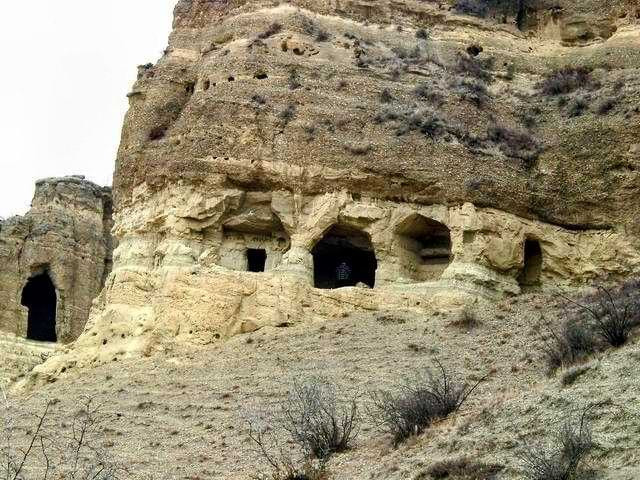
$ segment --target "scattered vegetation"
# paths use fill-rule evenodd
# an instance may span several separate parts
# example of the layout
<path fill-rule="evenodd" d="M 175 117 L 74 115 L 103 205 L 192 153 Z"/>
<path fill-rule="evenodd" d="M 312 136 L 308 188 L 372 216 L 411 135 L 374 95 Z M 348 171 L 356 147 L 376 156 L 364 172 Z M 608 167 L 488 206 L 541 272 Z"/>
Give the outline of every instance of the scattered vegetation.
<path fill-rule="evenodd" d="M 547 76 L 538 86 L 542 93 L 549 96 L 556 96 L 570 93 L 578 89 L 593 86 L 594 82 L 591 76 L 591 70 L 584 67 L 567 67 L 562 69 L 556 70 Z"/>
<path fill-rule="evenodd" d="M 523 466 L 523 474 L 527 480 L 571 480 L 583 478 L 584 473 L 583 464 L 595 447 L 588 417 L 592 411 L 601 405 L 592 405 L 583 409 L 578 416 L 574 415 L 568 415 L 568 419 L 563 422 L 560 427 L 555 430 L 544 444 L 532 446 L 526 445 L 520 456 Z"/>
<path fill-rule="evenodd" d="M 332 454 L 345 451 L 351 448 L 359 432 L 359 420 L 357 404 L 355 397 L 343 403 L 338 400 L 335 386 L 322 379 L 315 379 L 302 383 L 294 383 L 288 398 L 281 410 L 283 428 L 287 431 L 294 442 L 301 447 L 308 457 L 313 458 L 325 459 Z"/>
<path fill-rule="evenodd" d="M 567 367 L 577 363 L 583 361 L 596 352 L 608 346 L 617 348 L 625 344 L 635 327 L 640 326 L 640 280 L 631 280 L 616 288 L 610 289 L 603 287 L 597 287 L 597 293 L 577 302 L 565 296 L 566 301 L 573 305 L 574 309 L 568 313 L 569 318 L 564 322 L 559 332 L 550 328 L 550 337 L 545 343 L 543 354 L 550 371 L 563 367 Z"/>
<path fill-rule="evenodd" d="M 249 420 L 249 437 L 258 448 L 258 452 L 270 467 L 270 474 L 260 474 L 255 478 L 277 480 L 320 480 L 325 478 L 325 467 L 327 459 L 333 454 L 351 449 L 359 432 L 359 416 L 356 397 L 343 401 L 338 399 L 335 386 L 322 378 L 315 378 L 302 383 L 294 383 L 287 398 L 276 411 L 269 414 L 269 418 L 260 422 L 253 420 Z M 296 460 L 295 450 L 286 445 L 287 440 L 293 443 L 302 454 L 302 459 Z M 264 424 L 258 428 L 258 423 Z"/>
<path fill-rule="evenodd" d="M 621 347 L 626 343 L 633 328 L 640 325 L 640 280 L 627 282 L 617 289 L 613 290 L 602 287 L 597 287 L 598 294 L 587 298 L 585 303 L 571 302 L 592 321 L 593 328 L 598 336 L 609 345 L 613 347 Z"/>
<path fill-rule="evenodd" d="M 449 372 L 438 362 L 438 374 L 434 374 L 431 370 L 427 370 L 424 376 L 416 378 L 397 387 L 395 391 L 379 391 L 371 394 L 371 408 L 370 413 L 373 421 L 393 436 L 393 442 L 396 446 L 412 436 L 420 434 L 435 421 L 442 419 L 459 410 L 466 400 L 484 379 L 471 386 L 453 379 Z"/>
<path fill-rule="evenodd" d="M 508 157 L 518 159 L 522 161 L 526 168 L 530 168 L 538 157 L 541 151 L 541 147 L 535 138 L 525 131 L 520 131 L 500 126 L 493 126 L 488 129 L 488 140 L 498 145 L 503 154 Z"/>
<path fill-rule="evenodd" d="M 584 360 L 594 353 L 596 346 L 595 340 L 591 331 L 585 323 L 575 319 L 565 321 L 559 332 L 549 329 L 551 336 L 546 342 L 543 348 L 543 352 L 548 368 L 550 372 L 562 367 L 568 366 Z"/>
<path fill-rule="evenodd" d="M 118 480 L 123 472 L 110 458 L 106 450 L 94 442 L 94 436 L 101 429 L 104 422 L 99 409 L 92 398 L 87 398 L 81 403 L 69 426 L 62 424 L 70 431 L 51 433 L 49 422 L 54 402 L 48 401 L 41 414 L 36 416 L 33 424 L 26 432 L 28 438 L 26 444 L 20 444 L 16 441 L 18 434 L 15 418 L 16 412 L 10 403 L 4 391 L 0 389 L 2 417 L 0 456 L 0 480 L 23 480 L 29 478 L 83 480 Z"/>
<path fill-rule="evenodd" d="M 297 109 L 296 105 L 292 104 L 288 104 L 278 115 L 278 116 L 281 121 L 282 126 L 286 126 L 296 117 L 297 113 Z"/>
<path fill-rule="evenodd" d="M 580 116 L 588 110 L 589 106 L 588 102 L 587 102 L 586 98 L 582 97 L 578 97 L 571 100 L 568 105 L 567 114 L 570 117 L 576 117 Z"/>
<path fill-rule="evenodd" d="M 386 108 L 375 117 L 375 122 L 381 124 L 389 122 L 394 122 L 397 136 L 402 136 L 414 131 L 419 132 L 432 139 L 438 138 L 447 132 L 447 124 L 438 114 L 428 109 L 403 106 L 391 106 Z"/>
<path fill-rule="evenodd" d="M 452 480 L 473 480 L 488 479 L 492 478 L 505 468 L 498 464 L 488 464 L 477 461 L 467 456 L 463 456 L 457 458 L 444 460 L 431 465 L 427 471 L 428 476 L 435 480 L 447 479 Z"/>

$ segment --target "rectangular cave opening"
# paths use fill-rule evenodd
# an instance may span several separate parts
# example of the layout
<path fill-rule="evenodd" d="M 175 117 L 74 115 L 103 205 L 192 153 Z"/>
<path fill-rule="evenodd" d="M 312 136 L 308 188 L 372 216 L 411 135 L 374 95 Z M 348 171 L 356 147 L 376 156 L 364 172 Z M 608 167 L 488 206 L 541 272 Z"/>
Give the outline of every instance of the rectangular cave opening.
<path fill-rule="evenodd" d="M 256 273 L 264 272 L 266 267 L 267 253 L 265 249 L 247 249 L 248 271 Z"/>

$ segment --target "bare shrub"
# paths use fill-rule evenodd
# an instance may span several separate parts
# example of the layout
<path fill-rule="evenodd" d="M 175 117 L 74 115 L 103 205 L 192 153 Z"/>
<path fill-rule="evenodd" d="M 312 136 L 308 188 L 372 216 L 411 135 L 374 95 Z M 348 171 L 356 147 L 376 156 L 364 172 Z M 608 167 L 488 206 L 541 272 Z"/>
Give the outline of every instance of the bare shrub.
<path fill-rule="evenodd" d="M 550 372 L 558 368 L 569 366 L 585 359 L 596 351 L 596 344 L 589 326 L 580 320 L 574 319 L 564 322 L 559 332 L 551 328 L 549 330 L 551 336 L 545 343 L 543 351 L 546 362 Z"/>
<path fill-rule="evenodd" d="M 448 126 L 445 120 L 436 113 L 428 109 L 402 106 L 397 107 L 387 107 L 375 117 L 376 123 L 382 124 L 388 122 L 394 122 L 397 136 L 402 136 L 415 131 L 419 132 L 430 138 L 435 139 L 445 134 L 448 130 Z"/>
<path fill-rule="evenodd" d="M 493 67 L 493 59 L 490 58 L 482 60 L 469 55 L 460 54 L 455 65 L 454 70 L 459 74 L 487 82 L 492 82 L 492 77 L 491 70 Z"/>
<path fill-rule="evenodd" d="M 547 441 L 537 445 L 525 445 L 520 456 L 523 467 L 522 474 L 529 480 L 572 480 L 581 478 L 583 464 L 595 447 L 592 435 L 589 418 L 590 413 L 601 404 L 585 407 L 578 415 L 572 414 L 566 415 L 567 419 L 558 427 L 553 432 Z"/>
<path fill-rule="evenodd" d="M 455 81 L 452 85 L 453 89 L 458 93 L 461 99 L 469 102 L 480 108 L 484 107 L 491 99 L 488 89 L 485 83 L 481 81 L 475 80 L 462 79 Z"/>
<path fill-rule="evenodd" d="M 468 456 L 463 456 L 457 458 L 449 459 L 437 462 L 431 465 L 427 471 L 428 475 L 433 479 L 440 480 L 440 479 L 461 480 L 473 480 L 488 479 L 492 478 L 505 468 L 503 465 L 495 464 L 488 464 L 475 460 Z"/>
<path fill-rule="evenodd" d="M 585 113 L 589 109 L 589 105 L 587 101 L 584 97 L 579 97 L 571 100 L 568 105 L 567 114 L 570 117 L 576 117 L 580 116 Z"/>
<path fill-rule="evenodd" d="M 373 420 L 382 428 L 393 436 L 393 442 L 396 446 L 412 436 L 420 434 L 434 422 L 458 411 L 469 396 L 484 379 L 482 379 L 472 386 L 455 380 L 440 363 L 436 362 L 439 373 L 435 374 L 427 369 L 425 375 L 400 385 L 393 391 L 380 391 L 371 393 L 371 403 L 370 414 Z"/>
<path fill-rule="evenodd" d="M 491 126 L 488 131 L 488 139 L 498 145 L 501 151 L 508 157 L 519 159 L 524 163 L 525 167 L 531 167 L 541 152 L 541 148 L 537 140 L 532 137 L 529 133 L 500 126 Z"/>
<path fill-rule="evenodd" d="M 567 67 L 555 71 L 548 75 L 538 86 L 542 93 L 549 96 L 555 96 L 570 93 L 578 89 L 590 86 L 594 84 L 591 74 L 591 70 L 585 67 Z"/>
<path fill-rule="evenodd" d="M 313 378 L 304 382 L 294 382 L 286 399 L 263 417 L 254 417 L 248 421 L 250 439 L 257 447 L 257 452 L 270 468 L 269 474 L 259 473 L 252 477 L 263 480 L 320 480 L 325 478 L 326 461 L 334 453 L 341 452 L 351 448 L 359 432 L 359 417 L 356 396 L 344 401 L 338 398 L 335 386 L 322 378 Z"/>
<path fill-rule="evenodd" d="M 597 287 L 597 294 L 591 297 L 586 298 L 583 303 L 577 302 L 565 297 L 569 301 L 573 304 L 592 321 L 594 330 L 605 342 L 614 347 L 620 347 L 626 343 L 633 328 L 640 325 L 640 293 L 637 289 L 639 281 L 631 281 L 615 289 L 608 289 L 604 287 Z"/>
<path fill-rule="evenodd" d="M 356 397 L 344 402 L 338 400 L 335 386 L 323 379 L 311 379 L 304 383 L 295 382 L 286 402 L 282 406 L 281 411 L 283 428 L 288 432 L 292 440 L 301 447 L 308 456 L 323 459 L 334 453 L 342 452 L 351 448 L 359 432 L 359 418 Z"/>
<path fill-rule="evenodd" d="M 251 475 L 251 478 L 258 480 L 325 480 L 326 462 L 322 460 L 316 462 L 308 460 L 296 460 L 294 455 L 289 448 L 286 448 L 284 442 L 276 437 L 268 426 L 257 427 L 255 421 L 249 421 L 249 438 L 257 447 L 257 452 L 267 464 L 270 469 L 269 473 L 259 472 Z"/>
<path fill-rule="evenodd" d="M 44 480 L 51 478 L 74 480 L 117 480 L 123 472 L 109 457 L 106 451 L 94 443 L 93 439 L 104 423 L 98 407 L 93 398 L 88 397 L 80 405 L 72 420 L 69 431 L 61 431 L 49 425 L 53 402 L 47 402 L 42 412 L 34 418 L 34 425 L 28 429 L 26 443 L 22 443 L 17 440 L 19 433 L 15 423 L 16 411 L 12 408 L 4 391 L 0 389 L 0 398 L 3 403 L 3 423 L 1 432 L 0 463 L 0 480 L 20 480 L 40 478 Z"/>
<path fill-rule="evenodd" d="M 282 126 L 285 126 L 293 120 L 297 114 L 297 107 L 293 104 L 289 104 L 277 115 L 281 121 Z"/>

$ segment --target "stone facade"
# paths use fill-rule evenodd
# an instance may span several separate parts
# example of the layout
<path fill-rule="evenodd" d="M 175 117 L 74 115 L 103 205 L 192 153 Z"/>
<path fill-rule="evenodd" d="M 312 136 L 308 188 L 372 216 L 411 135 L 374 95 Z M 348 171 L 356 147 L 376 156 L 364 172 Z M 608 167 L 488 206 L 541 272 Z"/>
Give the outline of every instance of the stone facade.
<path fill-rule="evenodd" d="M 9 218 L 0 224 L 0 305 L 0 332 L 18 337 L 27 337 L 36 340 L 55 341 L 65 344 L 74 341 L 84 330 L 94 298 L 98 295 L 111 268 L 113 243 L 110 231 L 112 227 L 112 205 L 110 189 L 97 186 L 81 177 L 50 178 L 37 182 L 31 209 L 25 216 Z M 39 315 L 49 326 L 30 325 L 30 318 Z M 47 302 L 51 303 L 53 311 L 46 312 Z"/>

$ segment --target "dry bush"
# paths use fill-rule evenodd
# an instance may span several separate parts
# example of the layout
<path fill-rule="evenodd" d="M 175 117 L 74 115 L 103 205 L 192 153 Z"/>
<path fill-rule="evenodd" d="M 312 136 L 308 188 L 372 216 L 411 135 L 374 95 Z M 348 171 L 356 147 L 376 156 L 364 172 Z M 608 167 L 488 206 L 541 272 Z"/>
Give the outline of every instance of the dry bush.
<path fill-rule="evenodd" d="M 590 69 L 583 67 L 568 67 L 554 71 L 548 75 L 538 86 L 542 93 L 549 96 L 555 96 L 570 93 L 580 88 L 590 87 L 594 85 Z"/>
<path fill-rule="evenodd" d="M 457 458 L 444 460 L 431 465 L 426 473 L 433 479 L 438 480 L 442 479 L 457 480 L 487 480 L 495 477 L 498 473 L 504 469 L 504 466 L 496 464 L 488 464 L 477 461 L 467 456 L 463 456 Z"/>
<path fill-rule="evenodd" d="M 53 402 L 47 402 L 41 414 L 34 416 L 34 424 L 26 432 L 27 440 L 25 444 L 18 440 L 19 430 L 15 420 L 17 413 L 2 389 L 0 397 L 3 402 L 3 424 L 0 433 L 0 480 L 45 480 L 49 479 L 82 480 L 116 480 L 125 474 L 110 458 L 106 451 L 94 443 L 94 438 L 104 423 L 100 410 L 93 399 L 88 397 L 80 405 L 71 422 L 70 431 L 60 429 L 50 425 Z"/>
<path fill-rule="evenodd" d="M 578 315 L 582 314 L 591 320 L 594 331 L 601 339 L 611 346 L 620 347 L 626 343 L 633 329 L 640 324 L 640 281 L 633 280 L 622 284 L 619 288 L 611 289 L 603 287 L 597 287 L 597 293 L 578 303 L 566 297 L 564 298 L 578 308 Z"/>
<path fill-rule="evenodd" d="M 393 122 L 396 129 L 396 136 L 402 136 L 412 132 L 419 132 L 433 140 L 445 134 L 449 129 L 446 121 L 437 114 L 429 109 L 404 106 L 387 106 L 374 119 L 376 123 L 381 124 L 389 122 Z"/>
<path fill-rule="evenodd" d="M 546 442 L 536 445 L 524 445 L 520 458 L 523 467 L 522 472 L 527 480 L 579 480 L 584 474 L 583 465 L 595 447 L 592 435 L 589 418 L 590 413 L 601 405 L 599 404 L 586 407 L 577 415 L 573 414 L 565 415 L 566 420 L 554 430 Z"/>
<path fill-rule="evenodd" d="M 472 386 L 454 379 L 441 364 L 437 362 L 439 374 L 434 374 L 431 370 L 427 369 L 424 375 L 399 385 L 394 391 L 380 391 L 371 393 L 370 415 L 375 423 L 393 436 L 393 442 L 396 446 L 412 436 L 420 434 L 435 421 L 442 419 L 459 410 L 468 397 L 484 379 L 482 379 Z"/>
<path fill-rule="evenodd" d="M 576 363 L 585 359 L 595 352 L 597 348 L 595 340 L 589 326 L 579 320 L 574 319 L 565 321 L 558 332 L 551 328 L 549 329 L 550 337 L 545 343 L 543 350 L 543 354 L 550 372 L 562 367 L 566 367 Z"/>
<path fill-rule="evenodd" d="M 283 441 L 275 437 L 269 427 L 256 427 L 256 421 L 249 421 L 249 438 L 257 447 L 258 453 L 269 466 L 270 470 L 268 473 L 260 472 L 252 474 L 250 477 L 256 480 L 322 480 L 326 479 L 326 466 L 324 460 L 314 462 L 310 460 L 296 460 L 294 455 L 289 448 L 286 448 Z"/>
<path fill-rule="evenodd" d="M 264 480 L 320 480 L 325 478 L 326 470 L 326 462 L 333 453 L 341 452 L 352 448 L 359 431 L 360 419 L 355 395 L 348 400 L 339 400 L 335 386 L 322 378 L 312 378 L 303 383 L 293 382 L 288 398 L 264 416 L 248 420 L 250 440 L 258 447 L 257 452 L 269 466 L 271 472 L 255 474 L 254 478 Z M 296 448 L 290 448 L 291 441 Z"/>
<path fill-rule="evenodd" d="M 491 72 L 494 61 L 492 58 L 483 59 L 479 59 L 469 55 L 459 54 L 454 68 L 455 72 L 461 75 L 477 79 L 489 83 L 491 82 L 493 78 Z"/>
<path fill-rule="evenodd" d="M 295 382 L 286 402 L 281 406 L 282 426 L 294 442 L 301 447 L 308 457 L 323 459 L 328 457 L 332 454 L 345 451 L 351 448 L 359 432 L 359 419 L 357 403 L 355 397 L 345 401 L 340 401 L 337 396 L 336 387 L 325 380 L 318 378 L 302 383 Z"/>
<path fill-rule="evenodd" d="M 518 159 L 522 161 L 525 167 L 531 167 L 540 154 L 542 149 L 538 141 L 527 132 L 515 130 L 506 127 L 498 126 L 493 126 L 488 129 L 488 139 L 498 145 L 503 154 L 508 157 Z"/>

